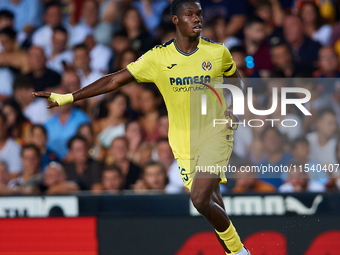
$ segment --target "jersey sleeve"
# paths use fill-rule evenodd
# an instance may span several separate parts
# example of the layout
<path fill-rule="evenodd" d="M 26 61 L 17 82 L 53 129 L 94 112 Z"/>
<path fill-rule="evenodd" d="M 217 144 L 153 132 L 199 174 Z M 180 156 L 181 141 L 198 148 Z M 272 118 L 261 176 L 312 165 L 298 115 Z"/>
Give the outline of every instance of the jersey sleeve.
<path fill-rule="evenodd" d="M 222 72 L 224 76 L 229 77 L 227 76 L 231 76 L 235 73 L 236 69 L 236 65 L 232 58 L 232 57 L 229 51 L 226 47 L 223 47 L 222 62 Z"/>
<path fill-rule="evenodd" d="M 158 61 L 155 47 L 144 54 L 134 62 L 130 63 L 126 68 L 135 79 L 138 83 L 155 83 L 155 80 L 157 76 L 158 70 L 157 72 Z"/>

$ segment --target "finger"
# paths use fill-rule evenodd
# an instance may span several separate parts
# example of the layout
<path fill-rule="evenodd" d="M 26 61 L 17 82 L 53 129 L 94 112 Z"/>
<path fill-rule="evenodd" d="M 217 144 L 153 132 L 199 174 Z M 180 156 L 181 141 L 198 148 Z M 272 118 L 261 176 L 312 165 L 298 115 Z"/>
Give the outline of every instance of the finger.
<path fill-rule="evenodd" d="M 42 91 L 40 92 L 34 92 L 31 94 L 35 97 L 40 97 L 48 99 L 50 97 L 51 93 L 49 92 Z"/>
<path fill-rule="evenodd" d="M 47 109 L 51 109 L 51 108 L 59 106 L 57 102 L 53 102 L 55 103 L 50 103 L 47 107 Z"/>

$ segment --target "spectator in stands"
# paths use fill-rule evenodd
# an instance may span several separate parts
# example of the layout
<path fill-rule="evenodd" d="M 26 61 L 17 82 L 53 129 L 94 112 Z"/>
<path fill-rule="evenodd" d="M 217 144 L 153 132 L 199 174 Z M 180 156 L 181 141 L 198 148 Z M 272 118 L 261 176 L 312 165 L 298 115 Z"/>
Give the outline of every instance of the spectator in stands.
<path fill-rule="evenodd" d="M 304 31 L 303 24 L 301 20 L 298 16 L 290 15 L 284 19 L 283 27 L 285 39 L 289 45 L 292 50 L 293 60 L 305 71 L 311 72 L 316 70 L 316 62 L 318 57 L 317 55 L 320 48 L 321 47 L 319 43 L 312 40 L 304 35 Z"/>
<path fill-rule="evenodd" d="M 70 162 L 65 164 L 65 169 L 67 180 L 75 180 L 76 182 L 86 186 L 88 190 L 95 189 L 97 185 L 100 185 L 102 176 L 102 173 L 104 166 L 101 162 L 94 160 L 88 156 L 88 149 L 86 139 L 81 136 L 74 136 L 68 141 L 68 145 L 70 156 L 69 158 Z"/>
<path fill-rule="evenodd" d="M 301 162 L 304 167 L 306 163 L 309 169 L 314 169 L 316 170 L 308 171 L 308 177 L 314 179 L 319 182 L 323 185 L 325 185 L 328 181 L 329 175 L 328 177 L 327 171 L 321 171 L 322 167 L 320 168 L 319 168 L 321 164 L 316 160 L 312 158 L 309 158 L 309 144 L 308 140 L 304 137 L 298 137 L 293 141 L 291 145 L 292 153 L 294 157 L 294 160 L 297 161 Z"/>
<path fill-rule="evenodd" d="M 103 74 L 107 73 L 109 69 L 109 64 L 112 57 L 112 51 L 109 47 L 99 43 L 96 43 L 94 36 L 90 33 L 85 39 L 84 44 L 86 45 L 89 52 L 90 60 L 91 58 L 90 66 L 93 71 L 99 72 Z"/>
<path fill-rule="evenodd" d="M 5 114 L 1 111 L 0 112 L 0 160 L 2 160 L 6 162 L 7 163 L 9 172 L 10 172 L 11 178 L 14 178 L 18 176 L 20 171 L 21 171 L 22 165 L 20 158 L 20 151 L 21 149 L 19 145 L 12 139 L 9 136 L 7 124 L 7 118 Z"/>
<path fill-rule="evenodd" d="M 31 137 L 30 142 L 39 148 L 40 153 L 41 157 L 41 169 L 44 171 L 47 165 L 51 162 L 58 162 L 59 160 L 56 153 L 50 149 L 49 148 L 48 149 L 46 144 L 48 139 L 47 134 L 47 132 L 44 126 L 40 124 L 36 124 L 31 126 Z"/>
<path fill-rule="evenodd" d="M 111 162 L 107 162 L 108 164 L 112 164 L 113 163 L 121 169 L 123 178 L 123 186 L 122 184 L 123 189 L 130 189 L 132 184 L 135 184 L 137 180 L 140 176 L 141 169 L 136 165 L 127 159 L 128 147 L 128 141 L 126 138 L 122 137 L 118 137 L 113 140 L 111 146 L 109 153 L 109 157 L 111 157 Z"/>
<path fill-rule="evenodd" d="M 274 69 L 277 71 L 284 72 L 282 73 L 286 76 L 284 77 L 290 78 L 296 76 L 299 72 L 299 66 L 297 66 L 296 62 L 295 64 L 292 57 L 292 53 L 288 45 L 287 45 L 283 43 L 278 43 L 280 44 L 273 45 L 271 48 L 271 60 L 274 65 Z"/>
<path fill-rule="evenodd" d="M 169 122 L 168 115 L 164 113 L 159 117 L 158 129 L 160 137 L 161 138 L 167 138 L 168 136 L 169 126 Z"/>
<path fill-rule="evenodd" d="M 51 52 L 52 50 L 52 41 L 53 29 L 58 26 L 62 25 L 62 11 L 61 6 L 58 2 L 54 1 L 49 1 L 51 2 L 47 3 L 45 7 L 44 20 L 45 25 L 44 25 L 35 31 L 32 36 L 32 44 L 40 47 L 46 52 Z"/>
<path fill-rule="evenodd" d="M 309 158 L 319 161 L 322 165 L 322 166 L 330 164 L 336 164 L 337 162 L 335 153 L 336 149 L 336 135 L 338 130 L 336 116 L 333 110 L 327 108 L 319 111 L 317 115 L 316 124 L 316 131 L 308 134 L 306 137 L 309 143 Z"/>
<path fill-rule="evenodd" d="M 256 6 L 255 12 L 257 16 L 264 20 L 266 39 L 271 45 L 276 44 L 283 41 L 284 39 L 282 27 L 282 25 L 284 18 L 285 13 L 284 12 L 278 0 L 271 1 L 267 0 L 263 0 L 265 1 L 259 1 Z"/>
<path fill-rule="evenodd" d="M 261 139 L 263 143 L 264 149 L 267 155 L 266 159 L 261 162 L 261 165 L 269 168 L 269 165 L 273 167 L 277 167 L 286 166 L 290 163 L 293 158 L 293 156 L 289 153 L 284 152 L 283 139 L 282 135 L 279 130 L 275 127 L 270 126 L 263 130 L 261 135 Z M 274 171 L 270 172 L 269 171 L 260 175 L 260 179 L 269 183 L 273 185 L 277 188 L 282 184 L 281 178 L 283 177 L 281 171 L 275 172 Z"/>
<path fill-rule="evenodd" d="M 127 139 L 128 143 L 128 149 L 127 158 L 132 162 L 137 165 L 140 165 L 141 149 L 141 145 L 143 141 L 143 137 L 142 130 L 140 123 L 138 121 L 134 120 L 135 121 L 129 121 L 126 123 L 125 134 L 125 138 Z"/>
<path fill-rule="evenodd" d="M 34 87 L 34 91 L 42 91 L 51 90 L 56 87 L 60 85 L 61 79 L 60 74 L 46 67 L 46 62 L 47 60 L 44 51 L 41 47 L 36 46 L 32 46 L 28 52 L 28 62 L 31 69 L 31 72 L 26 75 L 32 80 Z"/>
<path fill-rule="evenodd" d="M 8 132 L 10 137 L 16 140 L 16 142 L 20 144 L 21 145 L 28 141 L 29 141 L 29 139 L 31 123 L 24 115 L 19 104 L 15 99 L 11 98 L 10 98 L 3 103 L 2 112 L 6 115 Z"/>
<path fill-rule="evenodd" d="M 300 10 L 299 14 L 302 20 L 303 25 L 305 34 L 310 38 L 318 42 L 322 45 L 330 45 L 330 44 L 332 29 L 331 25 L 327 24 L 324 24 L 323 19 L 320 14 L 319 8 L 314 2 L 310 1 L 305 1 L 300 9 Z"/>
<path fill-rule="evenodd" d="M 124 85 L 120 90 L 129 97 L 129 110 L 130 110 L 129 114 L 131 115 L 130 117 L 134 119 L 138 118 L 141 106 L 141 95 L 144 90 L 144 85 L 142 84 L 137 83 L 136 81 L 133 81 L 128 84 Z"/>
<path fill-rule="evenodd" d="M 129 48 L 131 48 L 131 43 L 129 39 L 126 31 L 122 30 L 120 30 L 114 34 L 113 39 L 111 45 L 111 47 L 113 51 L 113 57 L 110 61 L 109 66 L 109 70 L 114 70 L 117 60 L 117 56 L 125 50 Z"/>
<path fill-rule="evenodd" d="M 170 4 L 169 4 L 168 5 L 162 12 L 160 17 L 160 21 L 159 25 L 157 29 L 157 34 L 156 38 L 159 38 L 157 39 L 164 37 L 165 34 L 169 32 L 175 32 L 175 30 L 172 21 L 172 17 L 170 8 Z M 169 3 L 171 3 L 172 0 L 168 0 Z M 162 41 L 162 43 L 166 42 L 167 41 Z M 175 38 L 176 37 L 172 37 L 171 39 Z"/>
<path fill-rule="evenodd" d="M 1 10 L 0 13 L 0 30 L 7 27 L 13 28 L 14 22 L 14 14 L 11 12 L 7 10 Z"/>
<path fill-rule="evenodd" d="M 210 22 L 214 22 L 213 23 L 214 34 L 216 35 L 216 41 L 220 43 L 224 43 L 225 46 L 229 49 L 234 46 L 242 45 L 241 44 L 241 40 L 234 36 L 227 36 L 226 32 L 226 28 L 228 25 L 225 20 L 224 17 L 217 16 Z"/>
<path fill-rule="evenodd" d="M 102 77 L 102 73 L 96 72 L 98 71 L 93 71 L 90 66 L 91 58 L 90 60 L 89 52 L 86 45 L 84 44 L 81 44 L 74 46 L 73 51 L 74 54 L 73 65 L 77 70 L 78 75 L 80 79 L 81 84 L 81 88 L 82 88 Z"/>
<path fill-rule="evenodd" d="M 149 86 L 145 86 L 141 96 L 140 106 L 141 116 L 139 119 L 143 129 L 146 134 L 145 141 L 152 142 L 156 142 L 159 137 L 158 126 L 159 112 L 159 108 L 161 100 L 159 93 L 152 85 L 147 85 Z"/>
<path fill-rule="evenodd" d="M 80 188 L 76 182 L 74 181 L 66 181 L 66 176 L 64 168 L 60 163 L 55 162 L 51 161 L 47 166 L 44 172 L 44 178 L 42 182 L 41 182 L 39 186 L 40 190 L 43 194 L 51 195 L 60 194 L 68 194 L 73 193 L 79 190 Z"/>
<path fill-rule="evenodd" d="M 331 106 L 331 101 L 328 95 L 319 91 L 320 85 L 315 82 L 319 80 L 311 78 L 307 78 L 308 76 L 302 73 L 297 75 L 293 81 L 294 87 L 301 88 L 305 89 L 309 91 L 311 95 L 311 99 L 302 105 L 312 114 L 310 115 L 304 115 L 299 110 L 300 116 L 302 119 L 303 128 L 305 133 L 310 132 L 315 130 L 315 125 L 317 113 L 319 110 Z M 305 98 L 305 95 L 302 93 L 296 93 L 295 96 L 297 98 Z"/>
<path fill-rule="evenodd" d="M 286 108 L 286 114 L 282 115 L 281 104 L 282 106 L 280 95 L 277 100 L 277 106 L 274 112 L 271 114 L 269 119 L 275 119 L 273 125 L 279 130 L 282 135 L 286 137 L 289 141 L 291 141 L 300 136 L 303 134 L 303 125 L 302 120 L 296 112 L 296 108 L 292 107 L 292 105 L 287 105 Z M 287 126 L 285 126 L 281 125 L 282 121 L 288 121 L 285 123 L 291 123 L 295 122 L 294 127 L 295 128 L 287 128 Z M 273 85 L 279 87 L 280 80 L 270 80 L 267 84 Z M 269 101 L 268 105 L 266 109 L 269 109 L 272 104 L 272 96 Z M 303 97 L 306 96 L 302 93 L 298 93 Z M 269 93 L 272 93 L 272 88 L 270 88 Z"/>
<path fill-rule="evenodd" d="M 11 193 L 11 192 L 7 187 L 8 183 L 10 180 L 10 175 L 8 169 L 8 167 L 6 162 L 2 160 L 0 160 L 0 195 L 6 195 Z"/>
<path fill-rule="evenodd" d="M 85 123 L 81 125 L 80 125 L 77 131 L 76 135 L 78 135 L 82 136 L 86 139 L 87 143 L 87 147 L 89 148 L 88 153 L 90 157 L 94 159 L 98 159 L 98 149 L 95 145 L 95 142 L 94 131 L 91 123 Z"/>
<path fill-rule="evenodd" d="M 269 77 L 264 73 L 270 71 L 273 67 L 270 56 L 270 46 L 265 40 L 265 28 L 264 21 L 257 17 L 248 20 L 245 26 L 244 31 L 244 44 L 247 55 L 251 56 L 253 59 L 253 69 L 260 71 L 260 76 Z"/>
<path fill-rule="evenodd" d="M 248 6 L 247 0 L 232 1 L 222 0 L 214 0 L 210 1 L 204 0 L 201 3 L 202 8 L 204 11 L 203 13 L 205 22 L 208 23 L 216 16 L 220 16 L 224 17 L 228 25 L 227 25 L 225 29 L 227 37 L 237 35 L 241 30 L 243 28 L 246 21 L 246 17 Z"/>
<path fill-rule="evenodd" d="M 122 187 L 123 182 L 123 178 L 121 170 L 117 167 L 113 165 L 109 166 L 108 166 L 104 169 L 102 177 L 101 188 L 102 191 L 105 191 L 110 193 L 120 191 Z"/>
<path fill-rule="evenodd" d="M 46 100 L 40 100 L 42 99 L 32 97 L 32 93 L 35 91 L 33 81 L 27 76 L 20 76 L 15 79 L 13 84 L 14 96 L 18 103 L 19 103 L 25 117 L 30 120 L 31 123 L 37 124 L 41 124 L 46 122 L 49 117 L 49 113 L 47 107 L 46 109 L 47 104 Z"/>
<path fill-rule="evenodd" d="M 61 87 L 62 90 L 70 91 L 74 91 L 80 89 L 81 87 L 81 85 L 79 77 L 73 67 L 70 67 L 65 70 L 62 76 Z M 76 107 L 85 111 L 86 111 L 86 106 L 87 100 L 83 100 L 75 103 Z"/>
<path fill-rule="evenodd" d="M 82 4 L 81 10 L 81 14 L 80 23 L 73 28 L 72 29 L 72 33 L 70 42 L 72 46 L 73 45 L 83 43 L 85 39 L 89 32 L 93 33 L 97 43 L 105 44 L 108 45 L 112 39 L 112 31 L 113 33 L 112 26 L 108 23 L 99 21 L 99 3 L 95 0 L 84 0 Z M 71 20 L 71 25 L 74 25 L 72 21 Z"/>
<path fill-rule="evenodd" d="M 18 31 L 24 31 L 25 33 L 29 33 L 42 24 L 42 8 L 40 0 L 4 0 L 0 2 L 0 10 L 6 10 L 10 11 L 14 14 L 15 18 L 14 22 L 15 30 Z"/>
<path fill-rule="evenodd" d="M 153 45 L 152 39 L 146 29 L 141 16 L 138 10 L 133 8 L 131 8 L 126 11 L 123 16 L 122 25 L 122 29 L 126 32 L 128 37 L 131 42 L 131 46 L 133 49 L 141 54 L 144 53 L 154 46 Z"/>
<path fill-rule="evenodd" d="M 68 36 L 67 30 L 63 27 L 62 26 L 58 26 L 53 29 L 52 44 L 52 49 L 46 53 L 47 59 L 48 59 L 47 63 L 47 67 L 61 74 L 62 74 L 64 70 L 64 66 L 69 65 L 72 63 L 73 59 L 73 55 L 72 51 L 68 51 L 66 48 L 67 44 Z"/>
<path fill-rule="evenodd" d="M 152 190 L 163 191 L 163 193 L 168 182 L 167 173 L 165 168 L 164 165 L 159 162 L 153 161 L 148 161 L 144 167 L 142 172 L 141 179 L 138 180 L 134 186 L 133 184 L 133 189 L 138 192 L 143 192 Z"/>
<path fill-rule="evenodd" d="M 138 53 L 132 49 L 131 50 L 130 48 L 123 51 L 119 54 L 116 57 L 116 62 L 114 67 L 114 71 L 117 71 L 126 68 L 126 66 L 132 62 L 136 61 L 138 57 Z M 122 88 L 124 90 L 128 90 L 123 87 Z"/>
<path fill-rule="evenodd" d="M 282 193 L 289 192 L 321 192 L 325 191 L 325 186 L 319 183 L 318 181 L 311 179 L 308 178 L 308 173 L 304 171 L 296 170 L 298 171 L 290 171 L 288 174 L 288 178 L 287 182 L 281 185 L 278 189 L 278 191 Z M 291 163 L 297 166 L 301 165 L 301 162 L 295 161 Z"/>
<path fill-rule="evenodd" d="M 321 92 L 329 94 L 340 93 L 340 87 L 338 83 L 335 79 L 321 79 L 324 78 L 340 78 L 339 56 L 332 47 L 324 46 L 319 51 L 318 57 L 319 55 L 318 65 L 320 69 L 313 73 L 313 77 L 318 78 L 322 78 L 317 80 L 321 84 L 318 88 Z"/>
<path fill-rule="evenodd" d="M 93 122 L 94 131 L 95 135 L 98 139 L 98 145 L 108 149 L 111 145 L 112 140 L 116 138 L 124 135 L 125 129 L 125 124 L 127 119 L 128 97 L 124 94 L 118 91 L 110 96 L 106 102 L 107 116 L 98 120 Z"/>
<path fill-rule="evenodd" d="M 264 181 L 258 179 L 258 175 L 256 171 L 252 171 L 252 164 L 249 162 L 244 162 L 243 160 L 242 165 L 237 166 L 237 171 L 234 178 L 235 178 L 235 186 L 232 190 L 233 193 L 272 193 L 276 192 L 276 187 L 271 184 Z M 245 168 L 248 167 L 247 169 Z"/>
<path fill-rule="evenodd" d="M 161 15 L 163 11 L 169 4 L 168 0 L 164 0 L 154 1 L 148 0 L 146 1 L 134 1 L 132 4 L 133 7 L 137 8 L 143 19 L 144 23 L 145 23 L 147 28 L 149 32 L 154 32 L 160 23 L 161 19 Z"/>
<path fill-rule="evenodd" d="M 35 145 L 31 144 L 27 144 L 22 147 L 21 153 L 22 163 L 22 170 L 20 176 L 16 178 L 11 180 L 8 184 L 8 188 L 12 190 L 17 193 L 30 194 L 37 193 L 36 188 L 39 182 L 43 179 L 43 175 L 41 174 L 40 161 L 40 151 Z"/>
<path fill-rule="evenodd" d="M 11 71 L 15 73 L 16 74 L 22 73 L 22 74 L 26 73 L 30 71 L 30 68 L 28 62 L 28 57 L 27 53 L 17 48 L 16 41 L 17 33 L 11 28 L 8 27 L 1 30 L 0 31 L 0 42 L 3 48 L 2 52 L 0 54 L 0 66 L 5 66 L 11 69 Z"/>
<path fill-rule="evenodd" d="M 13 28 L 14 24 L 14 17 L 13 13 L 7 10 L 1 10 L 0 13 L 0 30 L 4 29 L 5 28 Z M 3 50 L 3 47 L 0 41 L 0 52 L 4 51 Z"/>
<path fill-rule="evenodd" d="M 174 157 L 170 146 L 167 138 L 163 138 L 163 139 L 158 140 L 156 150 L 157 148 L 157 157 L 153 158 L 160 162 L 161 162 L 165 168 L 167 172 L 168 182 L 165 189 L 167 193 L 180 193 L 185 191 L 185 187 L 184 186 L 183 181 L 179 172 L 177 161 Z"/>
<path fill-rule="evenodd" d="M 246 55 L 244 47 L 240 46 L 236 46 L 229 49 L 229 50 L 235 63 L 239 73 L 241 77 L 248 77 L 249 71 L 247 68 L 247 64 L 245 60 L 246 56 Z"/>
<path fill-rule="evenodd" d="M 59 159 L 63 160 L 66 156 L 68 151 L 67 147 L 67 143 L 70 138 L 74 136 L 79 126 L 84 123 L 88 123 L 90 120 L 89 118 L 83 111 L 76 108 L 71 104 L 68 104 L 59 108 L 59 112 L 56 113 L 46 122 L 45 127 L 47 131 L 48 138 L 47 147 L 56 152 Z M 69 93 L 73 91 L 71 86 L 64 86 L 58 89 L 58 93 Z M 68 76 L 72 76 L 75 74 L 71 72 L 66 72 L 63 77 L 63 81 L 64 79 L 68 79 Z"/>

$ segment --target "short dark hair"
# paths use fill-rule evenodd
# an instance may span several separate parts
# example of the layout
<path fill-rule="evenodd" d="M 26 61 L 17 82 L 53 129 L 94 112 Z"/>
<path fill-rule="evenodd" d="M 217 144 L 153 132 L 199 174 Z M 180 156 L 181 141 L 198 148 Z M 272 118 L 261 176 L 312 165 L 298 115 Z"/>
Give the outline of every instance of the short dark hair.
<path fill-rule="evenodd" d="M 262 132 L 260 136 L 261 140 L 265 139 L 264 138 L 264 137 L 269 130 L 273 130 L 282 140 L 282 135 L 278 128 L 270 126 L 269 126 L 265 128 Z"/>
<path fill-rule="evenodd" d="M 31 127 L 31 133 L 33 133 L 34 129 L 38 128 L 38 129 L 42 130 L 42 131 L 47 138 L 47 132 L 45 128 L 42 124 L 33 124 Z"/>
<path fill-rule="evenodd" d="M 128 37 L 128 35 L 126 31 L 126 30 L 121 29 L 121 30 L 118 31 L 113 34 L 113 38 L 118 37 Z"/>
<path fill-rule="evenodd" d="M 229 49 L 229 50 L 231 54 L 236 53 L 241 53 L 246 54 L 246 52 L 243 46 L 234 46 Z"/>
<path fill-rule="evenodd" d="M 71 137 L 68 141 L 67 145 L 70 150 L 72 145 L 74 142 L 74 141 L 79 140 L 83 141 L 85 144 L 86 145 L 87 145 L 87 141 L 86 140 L 83 136 L 79 135 L 74 135 L 76 136 Z"/>
<path fill-rule="evenodd" d="M 128 139 L 124 136 L 120 136 L 115 138 L 114 138 L 111 143 L 110 148 L 112 146 L 115 141 L 119 140 L 123 140 L 127 148 L 129 147 L 129 143 Z"/>
<path fill-rule="evenodd" d="M 161 137 L 163 138 L 159 138 L 157 141 L 157 145 L 158 144 L 161 142 L 165 142 L 169 143 L 169 141 L 167 137 Z"/>
<path fill-rule="evenodd" d="M 62 7 L 60 3 L 57 1 L 53 0 L 51 1 L 47 3 L 46 2 L 45 8 L 45 12 L 48 8 L 53 7 L 57 7 L 61 8 Z"/>
<path fill-rule="evenodd" d="M 200 3 L 200 0 L 175 0 L 173 1 L 172 2 L 170 7 L 170 11 L 171 15 L 178 15 L 178 11 L 181 6 L 186 3 L 196 3 L 194 2 Z"/>
<path fill-rule="evenodd" d="M 256 23 L 264 24 L 265 23 L 264 20 L 257 16 L 252 16 L 254 17 L 249 18 L 246 23 L 245 26 L 245 27 L 249 27 Z"/>
<path fill-rule="evenodd" d="M 32 79 L 31 79 L 26 75 L 21 75 L 16 77 L 13 83 L 13 90 L 19 89 L 22 88 L 34 88 L 34 85 Z"/>
<path fill-rule="evenodd" d="M 37 156 L 40 157 L 40 151 L 38 147 L 36 145 L 32 144 L 26 144 L 22 147 L 21 152 L 21 156 L 23 156 L 24 151 L 28 149 L 33 149 L 35 151 Z"/>
<path fill-rule="evenodd" d="M 295 149 L 297 145 L 297 144 L 301 143 L 305 143 L 309 145 L 309 143 L 306 137 L 304 136 L 300 136 L 302 137 L 298 137 L 292 141 L 291 146 L 292 149 Z"/>
<path fill-rule="evenodd" d="M 16 38 L 17 34 L 17 32 L 13 29 L 9 27 L 5 27 L 7 28 L 2 28 L 4 29 L 0 30 L 0 34 L 6 35 L 12 39 L 14 40 Z"/>
<path fill-rule="evenodd" d="M 263 7 L 268 7 L 272 8 L 272 5 L 270 1 L 266 0 L 261 0 L 263 1 L 259 1 L 259 3 L 257 3 L 255 7 L 256 7 L 256 9 Z"/>
<path fill-rule="evenodd" d="M 103 171 L 103 173 L 109 171 L 114 171 L 118 173 L 120 177 L 121 175 L 122 177 L 122 172 L 120 168 L 117 166 L 113 164 L 114 165 L 106 165 Z"/>
<path fill-rule="evenodd" d="M 320 120 L 324 115 L 328 113 L 329 114 L 334 115 L 332 116 L 336 116 L 336 115 L 335 111 L 331 108 L 324 108 L 320 110 L 317 113 L 317 120 Z"/>
<path fill-rule="evenodd" d="M 0 13 L 0 19 L 3 18 L 13 19 L 12 20 L 14 19 L 14 14 L 11 12 L 7 10 L 1 10 Z"/>
<path fill-rule="evenodd" d="M 56 26 L 53 30 L 53 33 L 60 32 L 64 33 L 64 34 L 68 35 L 68 33 L 66 29 L 64 27 L 59 25 L 60 26 Z"/>
<path fill-rule="evenodd" d="M 78 44 L 73 47 L 73 51 L 75 51 L 79 49 L 85 49 L 88 53 L 88 47 L 83 43 L 79 44 Z"/>

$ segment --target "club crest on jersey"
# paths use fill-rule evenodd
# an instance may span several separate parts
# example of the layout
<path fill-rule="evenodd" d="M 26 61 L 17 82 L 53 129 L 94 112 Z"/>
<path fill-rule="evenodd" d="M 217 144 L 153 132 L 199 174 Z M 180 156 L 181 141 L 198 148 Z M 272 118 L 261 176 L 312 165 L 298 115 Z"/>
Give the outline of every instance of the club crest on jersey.
<path fill-rule="evenodd" d="M 136 63 L 140 60 L 143 60 L 143 57 L 142 56 L 140 57 L 135 61 L 133 62 Z"/>
<path fill-rule="evenodd" d="M 212 66 L 211 62 L 207 61 L 204 61 L 202 64 L 202 66 L 203 70 L 207 71 L 211 70 Z"/>

